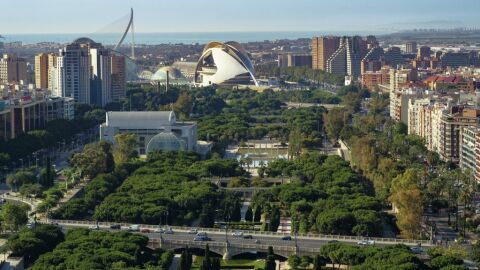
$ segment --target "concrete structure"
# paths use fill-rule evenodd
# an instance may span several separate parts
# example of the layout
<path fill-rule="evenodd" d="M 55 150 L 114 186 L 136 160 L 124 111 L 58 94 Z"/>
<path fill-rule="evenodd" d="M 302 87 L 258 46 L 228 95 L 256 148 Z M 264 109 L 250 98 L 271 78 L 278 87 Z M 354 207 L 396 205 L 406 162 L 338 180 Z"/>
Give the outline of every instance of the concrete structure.
<path fill-rule="evenodd" d="M 408 54 L 413 54 L 417 53 L 417 43 L 413 41 L 410 41 L 406 43 L 406 48 L 405 52 Z"/>
<path fill-rule="evenodd" d="M 462 129 L 460 136 L 460 156 L 459 165 L 462 170 L 470 172 L 473 176 L 475 174 L 477 167 L 477 156 L 476 152 L 477 146 L 477 140 L 480 135 L 480 129 L 475 126 L 470 126 Z M 480 166 L 480 162 L 478 165 Z"/>
<path fill-rule="evenodd" d="M 312 57 L 311 55 L 307 55 L 297 54 L 287 53 L 289 54 L 282 54 L 278 56 L 278 66 L 281 67 L 299 67 L 301 66 L 312 67 Z"/>
<path fill-rule="evenodd" d="M 457 68 L 463 66 L 469 66 L 470 64 L 470 54 L 466 52 L 456 52 L 458 53 L 452 52 L 447 52 L 442 55 L 440 59 L 441 59 L 443 66 L 448 67 Z"/>
<path fill-rule="evenodd" d="M 212 42 L 206 45 L 196 67 L 195 74 L 195 84 L 200 86 L 219 85 L 253 85 L 258 86 L 253 65 L 248 57 L 248 53 L 243 49 L 239 43 L 230 41 L 225 43 L 217 42 Z"/>
<path fill-rule="evenodd" d="M 422 60 L 430 60 L 431 52 L 431 51 L 430 47 L 426 46 L 421 46 L 423 47 L 418 48 L 417 53 L 417 59 Z"/>
<path fill-rule="evenodd" d="M 333 74 L 340 76 L 351 76 L 354 81 L 361 75 L 361 62 L 364 57 L 368 53 L 367 44 L 365 40 L 358 36 L 353 37 L 343 37 L 340 41 L 339 47 L 328 59 L 326 63 L 326 71 Z"/>
<path fill-rule="evenodd" d="M 194 151 L 201 152 L 202 150 L 197 147 L 197 127 L 196 123 L 188 122 L 177 122 L 174 111 L 154 111 L 142 112 L 137 111 L 133 112 L 106 112 L 106 122 L 100 126 L 100 139 L 106 140 L 113 143 L 115 135 L 123 133 L 136 134 L 138 142 L 138 148 L 137 150 L 140 155 L 144 155 L 153 150 L 190 151 Z"/>
<path fill-rule="evenodd" d="M 111 100 L 117 102 L 124 98 L 126 94 L 126 61 L 125 56 L 119 55 L 112 53 L 111 58 Z"/>
<path fill-rule="evenodd" d="M 460 157 L 460 135 L 465 127 L 478 126 L 478 118 L 480 115 L 480 110 L 473 108 L 465 108 L 458 106 L 453 106 L 448 113 L 442 115 L 440 126 L 440 145 L 438 153 L 439 153 L 441 159 L 445 161 L 458 162 Z"/>
<path fill-rule="evenodd" d="M 4 54 L 0 61 L 0 84 L 5 84 L 14 82 L 19 83 L 21 82 L 26 83 L 27 81 L 27 69 L 26 60 L 23 58 L 19 58 L 14 55 L 10 54 Z"/>
<path fill-rule="evenodd" d="M 57 83 L 59 90 L 56 94 L 62 97 L 72 97 L 78 103 L 91 104 L 90 83 L 90 72 L 91 66 L 88 48 L 83 45 L 91 40 L 87 39 L 77 39 L 72 43 L 67 45 L 62 49 L 61 49 L 57 58 Z"/>
<path fill-rule="evenodd" d="M 112 101 L 112 93 L 111 70 L 112 66 L 111 59 L 111 51 L 102 47 L 101 44 L 88 41 L 86 44 L 89 48 L 89 53 L 91 66 L 90 89 L 90 104 L 102 107 L 108 103 Z"/>
<path fill-rule="evenodd" d="M 325 36 L 321 37 L 314 37 L 312 40 L 312 68 L 315 69 L 326 70 L 327 64 L 327 60 L 332 56 L 334 52 L 338 50 L 340 43 L 340 38 L 332 36 Z"/>
<path fill-rule="evenodd" d="M 47 89 L 48 87 L 48 54 L 44 53 L 40 53 L 35 56 L 35 82 L 36 88 L 41 89 Z"/>

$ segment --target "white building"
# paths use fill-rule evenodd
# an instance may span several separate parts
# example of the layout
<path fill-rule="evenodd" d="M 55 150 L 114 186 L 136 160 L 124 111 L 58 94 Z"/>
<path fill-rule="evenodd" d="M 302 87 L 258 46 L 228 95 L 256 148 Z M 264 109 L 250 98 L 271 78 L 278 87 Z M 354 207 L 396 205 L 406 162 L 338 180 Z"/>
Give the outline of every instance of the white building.
<path fill-rule="evenodd" d="M 205 47 L 196 67 L 194 80 L 196 85 L 202 86 L 217 85 L 253 85 L 258 86 L 253 65 L 248 57 L 248 53 L 243 49 L 239 43 L 230 41 L 225 43 L 217 42 L 211 42 Z"/>
<path fill-rule="evenodd" d="M 113 143 L 115 135 L 123 133 L 136 134 L 139 145 L 137 150 L 140 155 L 144 155 L 153 150 L 180 151 L 195 151 L 202 154 L 209 151 L 210 144 L 206 149 L 197 144 L 197 125 L 193 122 L 177 122 L 174 111 L 150 111 L 146 112 L 138 111 L 133 112 L 106 112 L 106 122 L 100 126 L 100 139 L 106 140 Z"/>

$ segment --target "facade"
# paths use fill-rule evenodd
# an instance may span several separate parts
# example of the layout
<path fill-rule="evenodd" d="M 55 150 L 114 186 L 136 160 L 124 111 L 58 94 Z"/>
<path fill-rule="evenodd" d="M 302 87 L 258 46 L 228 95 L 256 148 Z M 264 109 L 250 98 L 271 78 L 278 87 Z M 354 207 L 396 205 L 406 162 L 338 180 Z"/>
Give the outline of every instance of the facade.
<path fill-rule="evenodd" d="M 117 102 L 126 97 L 126 92 L 126 61 L 125 56 L 117 55 L 112 52 L 111 59 L 111 92 L 112 92 L 111 96 L 112 100 Z"/>
<path fill-rule="evenodd" d="M 384 56 L 384 52 L 383 48 L 379 47 L 375 47 L 369 50 L 369 51 L 362 60 L 361 65 L 361 74 L 363 74 L 367 72 L 375 72 L 381 69 L 382 65 L 383 65 L 382 60 Z"/>
<path fill-rule="evenodd" d="M 259 86 L 255 76 L 254 68 L 248 56 L 247 52 L 243 49 L 239 43 L 230 41 L 225 43 L 217 42 L 212 42 L 206 45 L 196 67 L 195 76 L 195 84 L 200 86 L 219 85 L 252 85 Z"/>
<path fill-rule="evenodd" d="M 338 50 L 340 43 L 340 38 L 332 36 L 325 36 L 321 37 L 314 37 L 312 40 L 312 68 L 314 69 L 327 70 L 327 60 L 332 56 L 334 52 Z"/>
<path fill-rule="evenodd" d="M 406 43 L 406 51 L 404 51 L 408 54 L 415 54 L 417 51 L 417 43 L 413 41 L 411 41 Z"/>
<path fill-rule="evenodd" d="M 26 83 L 27 79 L 27 69 L 26 60 L 23 58 L 19 58 L 14 55 L 10 54 L 4 54 L 0 61 L 0 84 L 6 84 L 14 82 L 19 83 L 21 82 Z"/>
<path fill-rule="evenodd" d="M 340 76 L 349 76 L 356 80 L 361 74 L 361 64 L 362 60 L 368 52 L 367 42 L 359 36 L 355 36 L 353 37 L 343 37 L 340 41 L 339 48 L 328 58 L 326 66 L 326 71 L 333 74 Z"/>
<path fill-rule="evenodd" d="M 384 56 L 385 64 L 390 66 L 393 67 L 397 67 L 397 66 L 402 64 L 403 62 L 403 57 L 401 53 L 401 51 L 399 47 L 391 47 L 387 49 Z"/>
<path fill-rule="evenodd" d="M 106 140 L 115 144 L 114 137 L 118 134 L 125 133 L 136 134 L 138 142 L 138 148 L 137 150 L 140 155 L 144 155 L 154 150 L 183 151 L 197 151 L 201 150 L 197 146 L 197 127 L 196 123 L 188 122 L 177 122 L 174 111 L 150 111 L 146 112 L 106 112 L 106 122 L 100 126 L 100 139 Z"/>
<path fill-rule="evenodd" d="M 288 53 L 290 54 L 282 54 L 278 56 L 278 66 L 281 67 L 298 67 L 303 66 L 312 67 L 312 56 L 310 55 L 300 55 L 294 54 Z"/>
<path fill-rule="evenodd" d="M 40 53 L 35 56 L 35 82 L 36 88 L 41 89 L 47 89 L 48 87 L 48 62 L 49 64 L 48 58 L 48 54 L 44 53 Z"/>
<path fill-rule="evenodd" d="M 476 166 L 477 162 L 476 153 L 476 146 L 477 139 L 480 135 L 480 128 L 473 126 L 467 127 L 462 129 L 460 140 L 461 141 L 460 146 L 460 156 L 459 165 L 462 170 L 471 172 L 473 175 L 476 171 Z"/>
<path fill-rule="evenodd" d="M 422 60 L 429 60 L 431 55 L 431 51 L 430 47 L 426 46 L 421 46 L 417 51 L 417 59 Z"/>
<path fill-rule="evenodd" d="M 116 55 L 110 50 L 88 38 L 79 38 L 72 43 L 67 45 L 61 50 L 56 58 L 56 66 L 52 66 L 52 87 L 50 87 L 54 96 L 71 97 L 78 103 L 90 104 L 103 107 L 110 102 L 119 100 L 125 96 L 126 86 L 126 60 L 124 56 Z M 52 56 L 51 61 L 55 63 L 55 57 Z"/>
<path fill-rule="evenodd" d="M 458 162 L 460 155 L 460 135 L 463 129 L 467 127 L 474 126 L 478 125 L 478 117 L 480 114 L 480 110 L 472 108 L 462 108 L 455 106 L 450 109 L 450 112 L 447 114 L 443 114 L 441 119 L 440 128 L 440 140 L 439 155 L 441 159 L 445 161 Z"/>
<path fill-rule="evenodd" d="M 100 44 L 96 43 L 89 43 L 89 52 L 91 64 L 90 93 L 90 104 L 92 104 L 101 107 L 112 101 L 112 94 L 111 69 L 112 67 L 110 50 L 103 48 Z"/>
<path fill-rule="evenodd" d="M 451 52 L 447 52 L 442 55 L 440 59 L 441 59 L 442 63 L 445 67 L 449 67 L 456 68 L 463 66 L 469 66 L 470 64 L 470 54 L 468 53 L 463 53 L 459 52 L 457 53 Z"/>
<path fill-rule="evenodd" d="M 83 46 L 81 38 L 66 46 L 59 52 L 57 59 L 57 78 L 60 95 L 62 97 L 72 97 L 78 103 L 90 104 L 90 66 L 91 66 L 88 49 L 87 47 Z"/>

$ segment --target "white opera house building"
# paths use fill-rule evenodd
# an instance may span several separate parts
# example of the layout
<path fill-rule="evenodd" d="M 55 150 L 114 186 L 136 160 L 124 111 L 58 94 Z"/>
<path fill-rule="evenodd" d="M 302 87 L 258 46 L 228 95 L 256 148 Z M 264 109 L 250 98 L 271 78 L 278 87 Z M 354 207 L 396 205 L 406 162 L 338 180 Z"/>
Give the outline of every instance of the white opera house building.
<path fill-rule="evenodd" d="M 222 85 L 253 85 L 258 86 L 258 83 L 255 77 L 255 71 L 246 51 L 241 46 L 239 43 L 230 41 L 225 43 L 217 42 L 211 42 L 206 45 L 198 62 L 195 71 L 195 85 L 199 86 Z"/>

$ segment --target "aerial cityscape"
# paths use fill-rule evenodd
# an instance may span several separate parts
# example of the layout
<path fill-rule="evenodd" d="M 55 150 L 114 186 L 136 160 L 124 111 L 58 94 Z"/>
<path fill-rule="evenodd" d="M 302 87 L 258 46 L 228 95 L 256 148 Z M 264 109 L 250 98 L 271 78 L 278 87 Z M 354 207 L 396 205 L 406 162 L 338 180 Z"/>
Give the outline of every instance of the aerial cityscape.
<path fill-rule="evenodd" d="M 401 270 L 451 270 L 480 269 L 480 25 L 478 0 L 372 1 L 340 0 L 256 1 L 205 1 L 49 0 L 2 3 L 0 22 L 0 270 L 135 270 L 306 269 Z"/>

